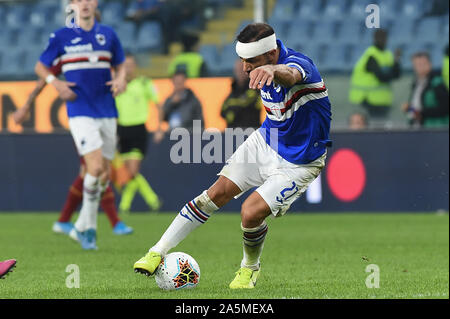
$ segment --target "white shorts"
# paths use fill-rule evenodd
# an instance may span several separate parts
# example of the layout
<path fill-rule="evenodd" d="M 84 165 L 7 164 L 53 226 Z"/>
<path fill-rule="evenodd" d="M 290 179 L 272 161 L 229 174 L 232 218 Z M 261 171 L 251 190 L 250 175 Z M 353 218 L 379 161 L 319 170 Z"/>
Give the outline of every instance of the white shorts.
<path fill-rule="evenodd" d="M 287 161 L 268 145 L 259 131 L 254 131 L 247 139 L 244 143 L 240 145 L 236 151 L 229 159 L 218 175 L 225 176 L 237 185 L 242 192 L 236 198 L 240 196 L 245 192 L 254 187 L 258 187 L 256 190 L 270 207 L 272 214 L 276 217 L 283 216 L 291 205 L 308 187 L 318 176 L 325 165 L 326 152 L 319 158 L 307 164 L 294 164 Z"/>
<path fill-rule="evenodd" d="M 111 161 L 114 157 L 116 148 L 116 133 L 117 127 L 116 118 L 94 118 L 83 116 L 78 116 L 69 118 L 69 125 L 71 133 L 76 145 L 79 155 L 82 156 L 101 148 L 103 157 Z"/>

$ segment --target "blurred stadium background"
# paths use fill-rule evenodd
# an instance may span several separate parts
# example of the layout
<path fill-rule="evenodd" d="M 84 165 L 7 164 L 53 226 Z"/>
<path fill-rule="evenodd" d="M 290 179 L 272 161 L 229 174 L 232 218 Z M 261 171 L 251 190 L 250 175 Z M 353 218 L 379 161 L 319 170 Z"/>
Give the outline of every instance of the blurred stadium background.
<path fill-rule="evenodd" d="M 299 207 L 310 210 L 448 210 L 448 126 L 437 130 L 410 130 L 408 120 L 399 107 L 409 97 L 413 76 L 410 55 L 422 49 L 430 53 L 434 69 L 442 68 L 444 49 L 448 44 L 449 28 L 448 2 L 439 0 L 264 0 L 191 0 L 163 1 L 174 5 L 170 9 L 183 11 L 183 19 L 178 22 L 178 31 L 165 28 L 159 21 L 147 20 L 137 23 L 127 18 L 135 2 L 131 0 L 98 0 L 103 23 L 113 26 L 126 50 L 135 53 L 139 64 L 139 73 L 159 81 L 169 90 L 168 69 L 170 61 L 181 52 L 183 35 L 195 33 L 199 36 L 198 50 L 206 62 L 209 73 L 207 83 L 214 86 L 213 78 L 230 79 L 235 61 L 234 38 L 244 25 L 254 20 L 259 5 L 263 4 L 264 19 L 274 27 L 278 37 L 291 47 L 312 57 L 325 80 L 333 107 L 332 131 L 335 147 L 330 150 L 330 155 L 342 148 L 352 148 L 362 157 L 367 172 L 364 176 L 364 205 L 357 205 L 358 200 L 344 201 L 336 197 L 332 188 L 323 194 L 323 202 L 332 203 L 325 207 L 316 206 Z M 7 155 L 0 158 L 0 171 L 2 178 L 0 185 L 0 210 L 58 210 L 65 196 L 66 188 L 77 171 L 78 164 L 73 145 L 65 127 L 63 103 L 57 99 L 54 90 L 47 88 L 36 103 L 36 111 L 32 116 L 32 121 L 20 126 L 15 125 L 10 117 L 12 111 L 23 104 L 35 81 L 34 66 L 46 44 L 50 33 L 63 25 L 65 19 L 64 8 L 68 1 L 46 0 L 0 0 L 0 19 L 2 26 L 0 37 L 0 150 Z M 380 8 L 380 27 L 388 30 L 388 49 L 402 48 L 402 76 L 393 82 L 394 101 L 392 109 L 381 130 L 348 132 L 348 116 L 357 109 L 348 100 L 351 71 L 359 57 L 372 42 L 374 29 L 365 27 L 365 20 L 368 14 L 365 9 L 368 4 L 378 4 Z M 160 146 L 150 145 L 150 154 L 144 162 L 144 173 L 148 175 L 153 186 L 161 191 L 166 203 L 163 209 L 175 211 L 185 198 L 192 198 L 192 192 L 180 186 L 176 191 L 181 202 L 172 202 L 169 196 L 174 190 L 163 181 L 174 172 L 178 174 L 209 175 L 211 179 L 195 178 L 199 190 L 210 182 L 221 165 L 197 165 L 199 170 L 169 163 L 168 154 L 171 145 L 167 139 Z M 203 90 L 200 94 L 210 93 L 210 99 L 202 105 L 206 118 L 206 127 L 225 128 L 217 110 L 223 102 L 217 96 L 223 96 L 230 89 L 222 84 Z M 39 186 L 42 170 L 35 168 L 46 168 L 56 170 L 47 187 L 55 192 L 51 197 Z M 57 163 L 49 162 L 54 144 L 67 152 Z M 30 192 L 37 201 L 26 203 L 22 200 L 25 192 Z M 34 166 L 28 160 L 37 154 Z M 394 194 L 399 189 L 404 190 L 401 194 Z M 240 209 L 237 204 L 229 209 Z M 137 209 L 144 207 L 137 202 Z M 167 170 L 158 170 L 167 165 Z"/>
<path fill-rule="evenodd" d="M 430 1 L 420 0 L 324 0 L 312 1 L 290 0 L 265 0 L 265 20 L 273 25 L 279 38 L 284 40 L 288 46 L 311 56 L 326 79 L 335 109 L 333 123 L 335 128 L 346 127 L 348 116 L 353 112 L 347 100 L 348 77 L 356 61 L 371 43 L 374 30 L 365 27 L 365 7 L 372 3 L 380 5 L 381 27 L 389 31 L 388 49 L 402 48 L 403 52 L 402 67 L 404 73 L 401 79 L 395 82 L 395 107 L 405 100 L 405 95 L 400 93 L 409 91 L 412 67 L 409 57 L 420 49 L 430 52 L 433 65 L 437 69 L 441 67 L 444 48 L 448 44 L 449 28 L 448 2 L 437 0 Z M 48 39 L 49 34 L 65 22 L 64 1 L 50 0 L 26 0 L 4 1 L 0 2 L 0 19 L 3 28 L 0 37 L 0 80 L 35 80 L 33 68 Z M 235 58 L 234 39 L 238 31 L 254 18 L 255 0 L 197 0 L 193 1 L 171 1 L 182 7 L 189 2 L 189 10 L 180 23 L 180 31 L 196 32 L 200 37 L 199 50 L 206 62 L 210 76 L 231 76 Z M 160 21 L 148 20 L 136 23 L 126 18 L 133 6 L 133 0 L 100 0 L 99 4 L 103 22 L 114 27 L 120 38 L 125 49 L 138 55 L 142 74 L 155 78 L 167 78 L 167 67 L 172 58 L 183 49 L 178 35 L 168 40 Z M 392 127 L 405 127 L 407 123 L 398 106 L 394 108 L 386 125 Z M 165 41 L 170 41 L 164 53 Z M 444 2 L 444 9 L 438 6 Z"/>

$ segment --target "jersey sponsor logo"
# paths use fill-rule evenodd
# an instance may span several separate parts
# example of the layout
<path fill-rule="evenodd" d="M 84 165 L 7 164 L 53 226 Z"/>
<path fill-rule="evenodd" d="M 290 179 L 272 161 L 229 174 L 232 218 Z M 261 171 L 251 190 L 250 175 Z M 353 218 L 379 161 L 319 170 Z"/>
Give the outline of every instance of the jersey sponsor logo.
<path fill-rule="evenodd" d="M 262 90 L 260 91 L 261 93 L 262 98 L 269 100 L 272 100 L 272 98 L 270 94 L 270 92 L 267 92 Z"/>
<path fill-rule="evenodd" d="M 281 86 L 277 84 L 275 84 L 273 85 L 276 92 L 279 93 L 280 93 L 281 89 Z"/>
<path fill-rule="evenodd" d="M 81 40 L 82 42 L 82 38 L 81 37 L 77 37 L 71 40 L 72 45 L 73 44 L 76 44 L 80 42 Z"/>
<path fill-rule="evenodd" d="M 91 43 L 89 43 L 87 44 L 78 45 L 72 46 L 64 46 L 64 50 L 68 53 L 84 52 L 89 51 L 94 51 L 93 47 Z"/>
<path fill-rule="evenodd" d="M 95 36 L 97 41 L 99 45 L 104 46 L 106 43 L 106 37 L 102 34 L 96 34 L 96 36 Z"/>

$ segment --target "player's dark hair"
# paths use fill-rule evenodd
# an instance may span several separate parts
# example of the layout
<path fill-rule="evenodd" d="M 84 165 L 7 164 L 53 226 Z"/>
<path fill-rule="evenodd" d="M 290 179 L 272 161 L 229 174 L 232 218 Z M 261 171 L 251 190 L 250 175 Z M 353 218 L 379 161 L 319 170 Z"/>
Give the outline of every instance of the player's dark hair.
<path fill-rule="evenodd" d="M 265 23 L 252 23 L 248 25 L 238 34 L 238 35 L 236 39 L 240 42 L 245 43 L 254 42 L 271 35 L 275 33 L 272 27 L 269 25 Z"/>

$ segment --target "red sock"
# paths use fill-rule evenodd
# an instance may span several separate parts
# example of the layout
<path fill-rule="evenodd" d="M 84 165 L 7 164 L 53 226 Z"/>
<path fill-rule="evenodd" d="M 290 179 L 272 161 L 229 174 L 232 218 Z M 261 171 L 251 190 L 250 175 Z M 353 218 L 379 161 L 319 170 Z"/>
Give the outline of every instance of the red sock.
<path fill-rule="evenodd" d="M 114 193 L 111 187 L 112 186 L 108 186 L 103 194 L 102 198 L 100 203 L 101 207 L 107 216 L 113 228 L 116 225 L 120 220 L 118 216 L 117 211 L 115 204 L 115 198 Z"/>
<path fill-rule="evenodd" d="M 60 222 L 69 222 L 75 210 L 82 201 L 83 193 L 82 195 L 83 189 L 83 179 L 78 175 L 74 182 L 72 184 L 69 190 L 66 201 L 61 212 L 60 216 L 58 220 Z"/>

